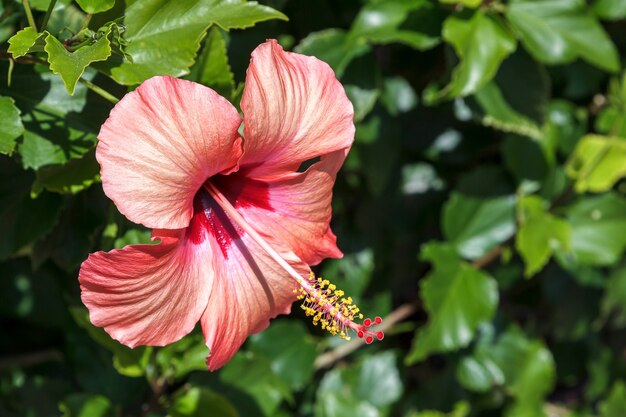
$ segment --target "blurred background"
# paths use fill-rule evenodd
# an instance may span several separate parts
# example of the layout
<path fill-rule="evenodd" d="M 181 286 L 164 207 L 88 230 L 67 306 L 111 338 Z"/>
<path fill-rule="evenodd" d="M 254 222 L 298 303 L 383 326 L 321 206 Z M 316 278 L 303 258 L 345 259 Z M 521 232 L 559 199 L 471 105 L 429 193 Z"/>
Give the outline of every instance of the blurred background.
<path fill-rule="evenodd" d="M 2 1 L 0 18 L 0 416 L 61 416 L 356 417 L 626 417 L 626 181 L 626 82 L 622 70 L 626 49 L 626 0 L 370 0 L 263 0 L 261 4 L 239 0 L 58 0 Z M 345 258 L 324 262 L 315 269 L 350 294 L 365 313 L 384 317 L 385 340 L 367 346 L 326 336 L 294 305 L 293 314 L 275 319 L 267 330 L 253 336 L 224 368 L 210 374 L 205 367 L 206 350 L 200 330 L 165 348 L 126 348 L 90 324 L 79 294 L 78 269 L 89 253 L 149 241 L 149 231 L 126 220 L 103 193 L 93 152 L 98 131 L 116 99 L 152 75 L 169 73 L 211 86 L 238 106 L 251 51 L 268 38 L 277 38 L 285 49 L 316 56 L 332 65 L 355 108 L 356 140 L 334 188 L 332 225 Z"/>

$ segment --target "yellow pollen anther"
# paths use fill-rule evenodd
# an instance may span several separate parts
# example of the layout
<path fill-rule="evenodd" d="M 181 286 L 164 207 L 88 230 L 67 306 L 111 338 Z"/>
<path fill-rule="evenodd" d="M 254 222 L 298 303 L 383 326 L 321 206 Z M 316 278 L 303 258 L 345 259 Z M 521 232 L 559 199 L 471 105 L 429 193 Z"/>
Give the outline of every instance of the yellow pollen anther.
<path fill-rule="evenodd" d="M 312 321 L 315 326 L 320 325 L 322 329 L 345 340 L 350 340 L 349 331 L 354 331 L 369 344 L 375 339 L 381 340 L 384 336 L 382 332 L 376 333 L 367 329 L 372 325 L 381 323 L 380 317 L 375 320 L 367 319 L 360 325 L 354 323 L 355 318 L 364 319 L 358 307 L 354 305 L 352 297 L 344 297 L 345 293 L 328 280 L 321 277 L 316 277 L 312 272 L 308 280 L 304 280 L 294 292 L 298 300 L 303 300 L 301 307 L 307 316 L 312 317 Z"/>

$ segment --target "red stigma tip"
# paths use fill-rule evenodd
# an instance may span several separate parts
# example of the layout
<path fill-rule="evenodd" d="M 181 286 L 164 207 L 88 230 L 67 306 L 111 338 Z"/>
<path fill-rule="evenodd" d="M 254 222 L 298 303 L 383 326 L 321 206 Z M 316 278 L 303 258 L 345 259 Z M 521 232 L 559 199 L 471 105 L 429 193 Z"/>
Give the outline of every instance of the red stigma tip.
<path fill-rule="evenodd" d="M 382 322 L 382 318 L 378 316 L 376 317 L 375 318 L 375 323 L 377 324 L 381 324 Z"/>
<path fill-rule="evenodd" d="M 373 341 L 373 337 L 369 336 L 365 339 L 365 340 L 367 344 L 371 344 Z"/>
<path fill-rule="evenodd" d="M 378 337 L 376 338 L 380 341 L 381 339 L 382 341 L 384 337 L 384 333 L 382 332 L 378 332 L 376 336 Z"/>
<path fill-rule="evenodd" d="M 362 331 L 358 331 L 357 335 L 359 338 L 363 338 L 364 334 L 364 332 Z"/>
<path fill-rule="evenodd" d="M 363 322 L 363 324 L 365 327 L 369 327 L 372 323 L 370 318 L 366 318 Z"/>

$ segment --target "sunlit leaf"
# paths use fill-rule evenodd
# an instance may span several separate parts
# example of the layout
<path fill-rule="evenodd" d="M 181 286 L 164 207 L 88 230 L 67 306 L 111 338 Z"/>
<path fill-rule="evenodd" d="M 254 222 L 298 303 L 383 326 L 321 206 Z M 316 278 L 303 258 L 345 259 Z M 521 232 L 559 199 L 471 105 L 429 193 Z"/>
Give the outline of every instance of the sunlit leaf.
<path fill-rule="evenodd" d="M 111 417 L 115 416 L 114 409 L 109 399 L 101 395 L 83 394 L 72 394 L 64 399 L 59 405 L 59 408 L 62 413 L 62 417 Z"/>
<path fill-rule="evenodd" d="M 348 33 L 344 30 L 338 29 L 325 29 L 325 30 L 311 33 L 300 42 L 294 49 L 298 53 L 315 56 L 327 63 L 332 67 L 340 78 L 351 61 L 355 58 L 369 52 L 370 47 L 366 42 L 355 43 L 348 37 Z"/>
<path fill-rule="evenodd" d="M 209 32 L 202 51 L 199 55 L 198 59 L 192 68 L 188 78 L 205 85 L 213 89 L 225 97 L 231 97 L 235 88 L 234 76 L 230 67 L 226 47 L 226 43 L 222 31 L 218 28 L 214 26 Z"/>
<path fill-rule="evenodd" d="M 168 411 L 172 417 L 201 417 L 206 416 L 209 409 L 211 417 L 238 417 L 239 415 L 233 405 L 227 399 L 211 390 L 203 387 L 193 387 L 189 389 L 183 389 L 176 393 L 172 404 Z"/>
<path fill-rule="evenodd" d="M 587 191 L 596 192 L 603 192 L 611 189 L 615 183 L 626 175 L 626 139 L 593 135 L 587 135 L 581 139 L 567 164 L 567 174 L 575 180 L 576 192 L 583 193 Z"/>
<path fill-rule="evenodd" d="M 447 239 L 454 244 L 461 256 L 470 259 L 478 259 L 498 244 L 503 242 L 510 238 L 515 233 L 515 209 L 516 199 L 512 196 L 506 196 L 489 199 L 484 199 L 469 197 L 459 193 L 454 193 L 443 208 L 443 230 Z"/>
<path fill-rule="evenodd" d="M 402 25 L 407 19 L 412 11 L 423 8 L 428 7 L 428 2 L 423 0 L 387 0 L 379 2 L 371 2 L 363 7 L 355 19 L 349 32 L 349 38 L 363 39 L 374 44 L 402 43 L 419 50 L 425 50 L 431 48 L 439 43 L 439 39 L 409 28 L 415 29 L 415 26 L 403 27 Z"/>
<path fill-rule="evenodd" d="M 29 26 L 16 33 L 8 41 L 9 45 L 8 52 L 12 54 L 13 58 L 19 58 L 31 52 L 43 50 L 43 42 L 37 42 L 44 39 L 45 33 L 36 32 L 32 27 Z"/>
<path fill-rule="evenodd" d="M 318 353 L 311 337 L 300 322 L 276 321 L 270 327 L 261 333 L 251 337 L 250 344 L 252 349 L 265 355 L 270 358 L 272 370 L 294 389 L 301 389 L 313 377 L 315 357 Z"/>
<path fill-rule="evenodd" d="M 214 23 L 224 29 L 241 29 L 252 26 L 256 23 L 272 19 L 286 19 L 285 15 L 276 10 L 253 1 L 237 0 L 149 0 L 133 2 L 126 10 L 124 23 L 126 29 L 124 37 L 128 42 L 127 52 L 132 58 L 132 62 L 109 62 L 99 67 L 107 72 L 120 84 L 129 85 L 137 84 L 154 75 L 163 75 L 180 76 L 186 74 L 194 62 L 195 55 L 208 28 Z"/>
<path fill-rule="evenodd" d="M 626 199 L 612 192 L 598 196 L 584 198 L 570 208 L 567 213 L 568 221 L 572 228 L 572 242 L 571 249 L 575 259 L 575 263 L 585 265 L 608 265 L 613 264 L 619 260 L 626 246 Z"/>
<path fill-rule="evenodd" d="M 104 12 L 110 9 L 114 6 L 116 0 L 77 0 L 77 2 L 83 10 L 87 13 L 91 13 L 91 14 Z"/>
<path fill-rule="evenodd" d="M 466 20 L 455 16 L 450 17 L 444 22 L 443 35 L 444 39 L 453 46 L 461 63 L 453 70 L 451 83 L 438 93 L 438 97 L 450 97 L 465 96 L 477 91 L 494 77 L 502 61 L 516 49 L 516 41 L 512 34 L 498 21 L 481 11 L 477 11 L 471 18 Z"/>
<path fill-rule="evenodd" d="M 626 414 L 626 384 L 620 380 L 614 384 L 609 396 L 599 406 L 601 417 L 620 417 Z"/>
<path fill-rule="evenodd" d="M 20 111 L 15 105 L 13 98 L 0 96 L 0 153 L 11 155 L 15 148 L 18 138 L 24 133 L 24 128 L 20 116 Z"/>
<path fill-rule="evenodd" d="M 436 243 L 430 243 L 422 248 L 421 259 L 433 262 L 434 270 L 420 282 L 422 299 L 430 321 L 416 332 L 412 349 L 405 360 L 410 364 L 423 360 L 432 353 L 449 352 L 468 345 L 474 337 L 478 325 L 491 319 L 496 309 L 498 301 L 497 285 L 494 279 L 487 274 L 462 261 L 452 246 Z"/>
<path fill-rule="evenodd" d="M 60 75 L 64 82 L 67 90 L 70 95 L 74 94 L 76 84 L 83 74 L 88 65 L 94 62 L 106 60 L 111 54 L 111 45 L 108 36 L 110 28 L 105 33 L 91 45 L 82 46 L 73 52 L 68 51 L 60 41 L 50 34 L 45 39 L 46 43 L 45 50 L 48 54 L 48 58 L 51 70 Z"/>
<path fill-rule="evenodd" d="M 586 6 L 584 0 L 512 0 L 507 10 L 507 17 L 520 35 L 522 41 L 529 52 L 538 60 L 550 64 L 561 64 L 573 61 L 576 57 L 580 57 L 592 64 L 609 71 L 616 72 L 619 68 L 619 61 L 616 49 L 611 40 L 596 19 L 585 10 Z"/>
<path fill-rule="evenodd" d="M 516 247 L 525 262 L 525 276 L 530 277 L 537 273 L 546 265 L 555 250 L 559 249 L 567 252 L 571 246 L 572 232 L 568 223 L 561 219 L 557 218 L 548 212 L 548 206 L 542 199 L 536 196 L 527 196 L 519 200 L 519 209 L 520 226 L 516 238 Z"/>

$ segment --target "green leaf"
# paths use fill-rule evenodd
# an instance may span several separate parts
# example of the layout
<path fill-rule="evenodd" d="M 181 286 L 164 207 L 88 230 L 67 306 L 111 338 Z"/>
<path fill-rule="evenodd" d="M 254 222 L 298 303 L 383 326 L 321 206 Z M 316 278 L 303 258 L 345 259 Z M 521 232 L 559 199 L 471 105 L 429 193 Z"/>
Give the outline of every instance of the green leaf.
<path fill-rule="evenodd" d="M 32 188 L 33 193 L 38 194 L 44 189 L 54 192 L 64 194 L 75 194 L 89 187 L 94 183 L 99 181 L 99 177 L 100 167 L 95 158 L 95 151 L 91 151 L 78 159 L 72 159 L 65 164 L 57 165 L 47 165 L 37 170 L 36 175 L 36 179 Z"/>
<path fill-rule="evenodd" d="M 499 130 L 506 132 L 512 132 L 529 137 L 538 139 L 543 136 L 539 126 L 531 119 L 515 110 L 505 99 L 500 89 L 496 83 L 492 81 L 487 84 L 475 93 L 475 98 L 485 113 L 482 123 L 487 126 L 491 126 Z"/>
<path fill-rule="evenodd" d="M 619 261 L 626 247 L 626 199 L 614 193 L 608 193 L 595 197 L 587 197 L 570 207 L 567 212 L 568 221 L 572 228 L 571 241 L 571 249 L 574 265 L 610 265 Z"/>
<path fill-rule="evenodd" d="M 402 381 L 397 368 L 395 355 L 390 351 L 369 356 L 359 363 L 345 368 L 336 368 L 325 374 L 317 391 L 317 400 L 315 406 L 315 417 L 350 417 L 355 415 L 369 417 L 381 417 L 387 415 L 384 410 L 399 399 L 403 391 Z"/>
<path fill-rule="evenodd" d="M 548 111 L 546 129 L 546 135 L 552 142 L 556 143 L 558 150 L 565 155 L 570 155 L 573 151 L 580 138 L 585 135 L 587 128 L 587 114 L 585 109 L 577 107 L 573 104 L 564 100 L 553 100 L 548 106 Z"/>
<path fill-rule="evenodd" d="M 467 7 L 472 8 L 476 8 L 481 5 L 483 1 L 481 0 L 438 0 L 443 4 L 460 4 Z"/>
<path fill-rule="evenodd" d="M 429 322 L 416 333 L 412 348 L 406 359 L 407 363 L 411 364 L 422 360 L 432 353 L 448 352 L 467 346 L 473 338 L 477 328 L 480 324 L 491 319 L 495 312 L 498 301 L 497 285 L 494 279 L 487 274 L 474 268 L 461 260 L 452 246 L 439 243 L 431 243 L 423 246 L 421 258 L 433 262 L 433 270 L 420 283 L 422 300 L 429 315 Z"/>
<path fill-rule="evenodd" d="M 605 288 L 601 306 L 602 306 L 602 317 L 605 319 L 615 313 L 615 320 L 621 323 L 626 323 L 626 267 L 621 267 L 612 272 L 605 284 Z"/>
<path fill-rule="evenodd" d="M 537 340 L 528 339 L 520 329 L 510 327 L 499 339 L 496 343 L 479 343 L 472 356 L 464 358 L 459 365 L 457 372 L 460 382 L 467 388 L 474 391 L 483 392 L 501 387 L 506 387 L 507 392 L 515 398 L 515 402 L 507 414 L 508 416 L 519 415 L 522 409 L 539 409 L 543 399 L 550 391 L 554 384 L 556 375 L 554 361 L 550 352 L 543 343 Z"/>
<path fill-rule="evenodd" d="M 337 75 L 337 77 L 341 77 L 347 67 L 352 60 L 370 51 L 370 46 L 364 41 L 354 43 L 345 30 L 331 28 L 321 31 L 312 33 L 303 39 L 294 49 L 295 52 L 307 55 L 315 56 L 327 63 L 331 66 Z"/>
<path fill-rule="evenodd" d="M 56 195 L 46 193 L 34 199 L 30 197 L 29 190 L 34 177 L 32 172 L 25 171 L 12 160 L 5 156 L 0 156 L 0 176 L 3 180 L 0 184 L 0 217 L 3 223 L 2 236 L 0 240 L 0 259 L 4 259 L 38 240 L 50 232 L 58 220 L 60 209 L 62 205 L 62 199 Z"/>
<path fill-rule="evenodd" d="M 172 405 L 168 410 L 170 417 L 202 417 L 207 416 L 208 411 L 212 417 L 238 417 L 239 415 L 233 405 L 224 397 L 207 388 L 201 387 L 193 387 L 188 389 L 184 388 L 175 394 Z"/>
<path fill-rule="evenodd" d="M 566 172 L 575 182 L 575 188 L 578 193 L 591 192 L 604 192 L 610 190 L 617 181 L 626 176 L 626 140 L 618 137 L 608 137 L 596 135 L 587 135 L 581 139 L 566 166 Z"/>
<path fill-rule="evenodd" d="M 444 23 L 443 32 L 444 39 L 453 46 L 460 60 L 460 64 L 453 70 L 451 82 L 441 91 L 437 94 L 435 99 L 464 96 L 474 93 L 490 81 L 495 75 L 502 61 L 516 49 L 516 40 L 501 23 L 482 11 L 476 11 L 468 21 L 451 15 Z"/>
<path fill-rule="evenodd" d="M 466 417 L 470 412 L 470 407 L 469 403 L 465 402 L 460 402 L 455 404 L 453 410 L 449 413 L 440 412 L 440 411 L 429 410 L 418 412 L 413 413 L 408 415 L 408 417 Z"/>
<path fill-rule="evenodd" d="M 377 407 L 383 407 L 392 404 L 401 398 L 403 390 L 402 381 L 396 365 L 396 356 L 390 351 L 368 356 L 360 363 L 355 395 L 361 399 L 366 399 L 372 404 Z"/>
<path fill-rule="evenodd" d="M 527 196 L 520 199 L 518 208 L 519 212 L 520 224 L 519 230 L 516 236 L 516 247 L 525 262 L 525 276 L 530 277 L 537 273 L 546 265 L 555 250 L 559 249 L 565 251 L 569 251 L 572 238 L 572 232 L 568 223 L 549 214 L 547 203 L 537 196 Z"/>
<path fill-rule="evenodd" d="M 347 95 L 354 107 L 354 119 L 355 123 L 362 121 L 373 109 L 376 102 L 380 94 L 379 90 L 371 89 L 364 89 L 354 85 L 345 85 L 344 87 Z"/>
<path fill-rule="evenodd" d="M 389 77 L 384 80 L 384 85 L 381 100 L 386 107 L 389 113 L 393 116 L 410 111 L 416 107 L 418 102 L 418 98 L 410 84 L 403 77 Z"/>
<path fill-rule="evenodd" d="M 237 0 L 148 0 L 134 2 L 126 9 L 124 22 L 126 29 L 124 36 L 128 43 L 126 51 L 132 58 L 132 62 L 108 63 L 98 66 L 120 84 L 129 85 L 138 84 L 155 75 L 181 76 L 187 73 L 194 62 L 200 43 L 209 27 L 215 24 L 226 30 L 231 29 L 242 29 L 263 21 L 274 19 L 288 20 L 286 16 L 278 11 L 253 1 Z"/>
<path fill-rule="evenodd" d="M 15 148 L 18 139 L 24 132 L 24 128 L 20 116 L 20 110 L 16 107 L 13 98 L 0 96 L 0 154 L 11 155 Z"/>
<path fill-rule="evenodd" d="M 358 302 L 370 282 L 374 269 L 374 255 L 371 249 L 367 248 L 358 252 L 347 254 L 341 259 L 328 259 L 324 264 L 321 275 L 325 277 L 332 277 L 333 282 Z"/>
<path fill-rule="evenodd" d="M 151 347 L 142 346 L 132 349 L 111 338 L 102 328 L 96 327 L 91 324 L 87 310 L 81 307 L 74 307 L 69 309 L 75 321 L 81 328 L 85 329 L 92 339 L 113 353 L 113 365 L 120 374 L 131 377 L 139 377 L 145 375 L 152 349 Z"/>
<path fill-rule="evenodd" d="M 620 20 L 626 18 L 626 1 L 622 0 L 598 0 L 593 3 L 592 9 L 595 14 L 602 19 L 611 20 Z"/>
<path fill-rule="evenodd" d="M 262 332 L 250 337 L 249 344 L 252 350 L 262 353 L 270 359 L 273 372 L 285 381 L 295 390 L 300 390 L 307 384 L 314 374 L 314 362 L 317 355 L 316 346 L 308 332 L 301 322 L 295 322 L 282 320 L 272 322 L 272 325 Z"/>
<path fill-rule="evenodd" d="M 37 42 L 46 34 L 35 31 L 32 27 L 27 27 L 14 34 L 8 41 L 9 45 L 8 52 L 11 53 L 14 59 L 24 56 L 30 52 L 39 51 L 43 51 L 43 42 Z"/>
<path fill-rule="evenodd" d="M 425 193 L 432 190 L 441 190 L 445 188 L 444 182 L 438 175 L 435 169 L 431 164 L 420 162 L 402 166 L 402 192 L 407 195 Z"/>
<path fill-rule="evenodd" d="M 205 85 L 213 89 L 223 96 L 232 98 L 235 88 L 234 76 L 229 64 L 225 40 L 221 30 L 217 27 L 213 27 L 209 32 L 202 51 L 199 56 L 197 61 L 191 68 L 188 78 Z"/>
<path fill-rule="evenodd" d="M 515 220 L 515 212 L 516 200 L 514 196 L 505 196 L 494 198 L 480 198 L 470 197 L 454 192 L 443 209 L 443 222 L 442 226 L 445 237 L 454 245 L 461 256 L 468 259 L 476 259 L 482 257 L 494 247 L 510 238 L 515 232 L 516 227 Z"/>
<path fill-rule="evenodd" d="M 209 352 L 202 335 L 193 333 L 177 341 L 158 350 L 156 356 L 156 363 L 160 366 L 162 374 L 169 379 L 177 379 L 185 377 L 188 373 L 195 370 L 206 371 L 206 358 Z M 132 230 L 126 233 L 125 238 L 131 232 L 136 230 Z M 116 248 L 118 243 L 119 239 L 116 242 Z"/>
<path fill-rule="evenodd" d="M 62 0 L 56 3 L 53 13 L 51 15 L 46 28 L 48 33 L 59 35 L 63 33 L 77 33 L 82 29 L 86 16 L 81 10 L 70 1 Z M 46 4 L 45 10 L 48 8 Z"/>
<path fill-rule="evenodd" d="M 22 112 L 22 121 L 25 129 L 24 138 L 18 145 L 17 151 L 21 156 L 22 167 L 37 169 L 46 165 L 62 164 L 71 159 L 80 157 L 93 148 L 96 141 L 96 134 L 109 113 L 111 105 L 92 97 L 94 105 L 85 107 L 87 100 L 87 87 L 81 84 L 77 85 L 74 96 L 68 94 L 62 79 L 41 66 L 23 65 L 20 70 L 14 73 L 11 87 L 0 83 L 0 93 L 14 98 L 17 106 Z M 84 78 L 91 79 L 95 73 L 88 69 Z M 1 71 L 7 67 L 0 67 Z"/>
<path fill-rule="evenodd" d="M 430 49 L 439 43 L 439 39 L 413 30 L 402 29 L 402 25 L 407 19 L 412 11 L 424 8 L 429 6 L 428 2 L 423 0 L 387 0 L 379 2 L 370 2 L 364 6 L 356 17 L 349 32 L 348 37 L 358 43 L 363 40 L 373 44 L 401 43 L 419 50 Z"/>
<path fill-rule="evenodd" d="M 608 398 L 599 405 L 600 417 L 623 417 L 626 413 L 626 384 L 619 379 L 613 386 Z"/>
<path fill-rule="evenodd" d="M 91 14 L 100 13 L 108 10 L 112 8 L 115 4 L 115 0 L 77 0 L 77 2 L 84 11 Z"/>
<path fill-rule="evenodd" d="M 106 60 L 111 54 L 111 44 L 108 35 L 111 30 L 111 26 L 105 33 L 91 45 L 83 46 L 73 52 L 68 51 L 58 39 L 50 34 L 46 38 L 46 43 L 45 50 L 48 54 L 48 58 L 50 65 L 50 69 L 55 73 L 60 75 L 64 82 L 67 90 L 70 95 L 74 94 L 76 84 L 83 74 L 88 65 L 94 62 Z"/>
<path fill-rule="evenodd" d="M 59 410 L 63 413 L 61 417 L 114 417 L 115 415 L 114 409 L 109 399 L 101 395 L 85 394 L 72 394 L 65 398 L 59 405 Z"/>
<path fill-rule="evenodd" d="M 291 399 L 291 393 L 288 384 L 281 378 L 273 372 L 271 365 L 271 361 L 263 355 L 256 354 L 252 352 L 239 352 L 230 360 L 220 372 L 220 378 L 222 382 L 231 386 L 237 388 L 246 393 L 254 399 L 262 410 L 265 416 L 270 417 L 274 415 L 281 402 L 286 399 Z"/>
<path fill-rule="evenodd" d="M 152 244 L 156 243 L 151 240 L 151 230 L 131 229 L 126 231 L 124 235 L 114 240 L 114 248 L 118 249 L 122 248 L 127 245 L 148 244 Z"/>
<path fill-rule="evenodd" d="M 520 36 L 526 48 L 537 60 L 549 64 L 561 64 L 568 63 L 579 57 L 590 63 L 608 71 L 615 72 L 619 70 L 620 66 L 617 52 L 611 40 L 597 20 L 587 12 L 584 0 L 512 0 L 507 9 L 506 15 Z"/>

